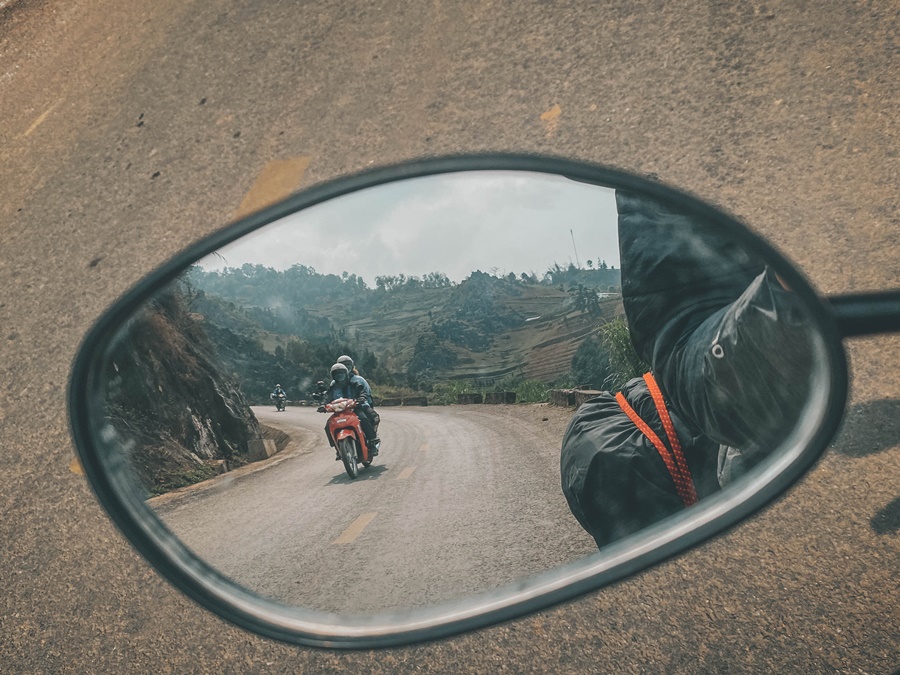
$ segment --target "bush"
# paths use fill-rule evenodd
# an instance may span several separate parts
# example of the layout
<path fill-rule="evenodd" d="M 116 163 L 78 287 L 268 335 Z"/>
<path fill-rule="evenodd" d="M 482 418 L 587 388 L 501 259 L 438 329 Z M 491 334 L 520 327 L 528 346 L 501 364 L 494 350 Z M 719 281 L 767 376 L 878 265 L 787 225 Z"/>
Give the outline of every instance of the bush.
<path fill-rule="evenodd" d="M 630 379 L 641 376 L 650 369 L 650 365 L 640 358 L 634 349 L 627 324 L 622 318 L 618 318 L 603 326 L 600 330 L 601 342 L 608 356 L 609 378 L 607 386 L 614 391 L 619 389 Z"/>
<path fill-rule="evenodd" d="M 608 391 L 617 391 L 632 378 L 639 377 L 649 370 L 650 366 L 638 356 L 633 347 L 628 327 L 624 319 L 618 318 L 607 323 L 600 328 L 596 337 L 590 337 L 584 340 L 572 358 L 572 376 L 576 386 L 588 386 L 594 389 Z"/>
<path fill-rule="evenodd" d="M 612 375 L 610 365 L 609 354 L 600 337 L 588 337 L 580 345 L 573 357 L 572 362 L 573 377 L 577 386 L 591 388 L 599 390 L 607 388 Z"/>
<path fill-rule="evenodd" d="M 517 402 L 524 403 L 539 403 L 549 400 L 549 387 L 544 383 L 537 380 L 525 380 L 517 385 L 514 390 L 517 395 Z"/>
<path fill-rule="evenodd" d="M 482 393 L 484 389 L 474 386 L 469 380 L 453 380 L 434 384 L 432 390 L 432 396 L 428 398 L 430 402 L 437 405 L 449 405 L 457 403 L 457 394 Z"/>

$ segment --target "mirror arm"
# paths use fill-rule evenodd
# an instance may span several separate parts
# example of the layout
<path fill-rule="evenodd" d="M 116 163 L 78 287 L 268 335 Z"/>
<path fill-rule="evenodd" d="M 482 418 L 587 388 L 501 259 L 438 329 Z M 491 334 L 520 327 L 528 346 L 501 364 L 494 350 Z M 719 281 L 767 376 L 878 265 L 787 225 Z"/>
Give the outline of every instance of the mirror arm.
<path fill-rule="evenodd" d="M 842 338 L 865 335 L 900 331 L 900 290 L 887 292 L 851 294 L 829 296 L 824 299 L 830 306 Z"/>

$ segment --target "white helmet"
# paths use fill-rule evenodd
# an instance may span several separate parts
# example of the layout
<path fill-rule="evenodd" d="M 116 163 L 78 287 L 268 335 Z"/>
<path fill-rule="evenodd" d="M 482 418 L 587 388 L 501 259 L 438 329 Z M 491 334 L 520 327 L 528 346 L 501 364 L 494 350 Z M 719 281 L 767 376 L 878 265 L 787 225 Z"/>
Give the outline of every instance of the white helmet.
<path fill-rule="evenodd" d="M 349 380 L 349 369 L 342 363 L 335 363 L 331 368 L 331 376 L 334 381 L 338 383 L 343 383 Z"/>

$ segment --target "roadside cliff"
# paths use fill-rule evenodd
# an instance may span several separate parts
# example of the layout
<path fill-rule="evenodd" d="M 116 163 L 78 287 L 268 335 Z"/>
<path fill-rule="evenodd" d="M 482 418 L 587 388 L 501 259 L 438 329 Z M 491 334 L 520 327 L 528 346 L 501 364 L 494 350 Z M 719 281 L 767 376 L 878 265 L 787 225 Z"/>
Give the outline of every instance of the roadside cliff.
<path fill-rule="evenodd" d="M 148 304 L 132 321 L 113 349 L 107 364 L 107 416 L 127 451 L 136 478 L 149 495 L 156 494 L 201 481 L 247 462 L 250 441 L 262 438 L 260 426 L 232 375 L 224 370 L 205 331 L 202 316 L 189 312 L 190 290 L 176 283 Z"/>

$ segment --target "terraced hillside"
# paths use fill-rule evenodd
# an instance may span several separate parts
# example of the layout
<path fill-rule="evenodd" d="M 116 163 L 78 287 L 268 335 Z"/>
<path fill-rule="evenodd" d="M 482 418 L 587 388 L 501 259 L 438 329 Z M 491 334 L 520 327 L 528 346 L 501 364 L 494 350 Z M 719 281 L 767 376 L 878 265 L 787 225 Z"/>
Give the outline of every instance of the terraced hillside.
<path fill-rule="evenodd" d="M 551 382 L 562 373 L 569 370 L 573 357 L 578 348 L 586 337 L 596 332 L 599 324 L 624 315 L 621 297 L 602 299 L 603 318 L 600 322 L 584 314 L 576 316 L 564 316 L 563 327 L 570 330 L 561 332 L 559 325 L 554 326 L 550 321 L 543 333 L 548 336 L 546 340 L 531 347 L 526 359 L 526 365 L 523 370 L 523 374 L 526 379 L 534 379 L 546 382 Z"/>
<path fill-rule="evenodd" d="M 241 317 L 228 317 L 229 327 L 255 340 L 261 349 L 278 357 L 322 352 L 320 367 L 307 360 L 311 379 L 326 375 L 330 354 L 340 344 L 352 354 L 371 353 L 382 378 L 413 387 L 444 380 L 470 380 L 481 386 L 491 386 L 500 379 L 554 381 L 570 372 L 573 356 L 585 338 L 595 333 L 601 325 L 623 314 L 620 295 L 609 290 L 618 288 L 619 270 L 570 270 L 570 277 L 558 282 L 562 269 L 542 280 L 524 275 L 497 276 L 477 271 L 457 285 L 437 273 L 430 280 L 394 277 L 371 290 L 354 277 L 321 276 L 310 269 L 281 273 L 265 268 L 248 268 L 212 278 L 210 286 L 202 274 L 198 275 L 198 287 L 217 297 Z"/>
<path fill-rule="evenodd" d="M 600 300 L 601 315 L 595 316 L 574 309 L 570 295 L 559 288 L 534 285 L 523 288 L 521 294 L 503 299 L 504 306 L 523 318 L 519 325 L 492 336 L 491 346 L 481 351 L 450 343 L 446 345 L 457 357 L 456 366 L 439 373 L 444 380 L 477 380 L 480 384 L 491 385 L 495 380 L 512 376 L 551 382 L 569 371 L 573 355 L 585 337 L 595 333 L 602 324 L 623 314 L 621 299 L 617 294 Z M 370 315 L 354 317 L 343 324 L 349 335 L 377 354 L 381 362 L 392 372 L 404 372 L 414 355 L 418 336 L 428 331 L 434 323 L 448 317 L 446 307 L 452 295 L 452 289 L 428 289 L 412 295 L 404 302 L 381 308 Z"/>

